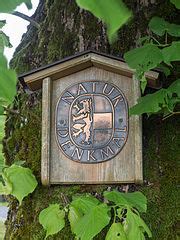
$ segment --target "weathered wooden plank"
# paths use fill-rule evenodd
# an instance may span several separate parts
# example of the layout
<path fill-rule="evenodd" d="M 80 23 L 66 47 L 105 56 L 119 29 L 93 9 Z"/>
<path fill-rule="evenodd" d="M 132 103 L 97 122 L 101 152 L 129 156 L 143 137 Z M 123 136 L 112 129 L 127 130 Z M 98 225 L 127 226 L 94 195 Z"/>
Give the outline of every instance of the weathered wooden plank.
<path fill-rule="evenodd" d="M 65 184 L 86 183 L 90 184 L 99 183 L 120 183 L 142 181 L 141 167 L 141 162 L 142 158 L 140 158 L 142 150 L 141 140 L 140 142 L 141 129 L 138 118 L 136 123 L 134 118 L 129 118 L 129 135 L 126 143 L 121 152 L 112 159 L 106 162 L 94 164 L 84 164 L 75 162 L 69 159 L 63 154 L 56 141 L 55 130 L 53 126 L 51 133 L 51 149 L 50 182 L 53 184 L 60 183 Z M 55 119 L 56 105 L 60 96 L 65 89 L 76 82 L 82 83 L 81 82 L 93 80 L 104 81 L 112 83 L 119 87 L 122 90 L 126 97 L 130 106 L 134 104 L 139 95 L 136 91 L 134 96 L 133 87 L 133 82 L 130 77 L 124 76 L 95 67 L 91 67 L 81 71 L 59 79 L 60 80 L 53 81 L 52 92 L 53 92 L 52 99 L 52 118 L 51 116 L 52 125 L 55 126 Z M 138 129 L 133 129 L 138 125 Z M 140 165 L 136 167 L 136 163 Z M 138 134 L 139 138 L 135 135 Z"/>
<path fill-rule="evenodd" d="M 42 142 L 41 161 L 41 180 L 43 185 L 48 185 L 49 183 L 49 177 L 50 171 L 49 173 L 50 159 L 50 142 L 51 122 L 51 96 L 52 92 L 51 89 L 52 83 L 51 78 L 47 77 L 48 78 L 43 79 L 42 96 Z"/>
<path fill-rule="evenodd" d="M 109 57 L 98 55 L 94 53 L 90 53 L 88 54 L 82 55 L 67 61 L 58 64 L 44 69 L 40 71 L 37 71 L 24 77 L 24 80 L 27 84 L 31 90 L 36 90 L 42 87 L 42 80 L 47 77 L 51 77 L 52 80 L 57 80 L 57 79 L 77 72 L 90 67 L 93 66 L 112 72 L 114 72 L 125 76 L 132 77 L 134 70 L 129 68 L 127 64 L 124 62 L 119 60 L 113 59 Z M 153 71 L 149 71 L 145 74 L 148 80 L 150 86 L 154 87 L 158 84 L 157 80 L 158 76 L 158 73 Z"/>

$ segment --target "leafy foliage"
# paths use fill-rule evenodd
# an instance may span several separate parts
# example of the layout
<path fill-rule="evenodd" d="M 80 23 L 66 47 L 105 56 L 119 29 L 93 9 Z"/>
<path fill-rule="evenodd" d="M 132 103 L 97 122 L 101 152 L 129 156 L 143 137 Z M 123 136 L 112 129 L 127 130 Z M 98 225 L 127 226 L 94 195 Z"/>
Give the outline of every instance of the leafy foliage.
<path fill-rule="evenodd" d="M 122 225 L 121 223 L 113 223 L 110 228 L 106 236 L 105 240 L 127 240 L 127 238 Z"/>
<path fill-rule="evenodd" d="M 106 23 L 108 31 L 108 36 L 111 43 L 116 37 L 118 29 L 124 24 L 128 21 L 132 14 L 130 10 L 125 5 L 122 0 L 110 0 L 112 1 L 106 0 L 97 0 L 99 1 L 93 0 L 76 0 L 76 1 L 79 6 L 80 7 L 93 13 L 96 17 L 101 19 L 102 21 Z"/>
<path fill-rule="evenodd" d="M 179 37 L 180 37 L 180 25 L 170 23 L 166 21 L 162 18 L 158 17 L 153 17 L 149 23 L 149 27 L 152 32 L 160 36 L 163 36 L 166 32 L 172 36 Z"/>
<path fill-rule="evenodd" d="M 31 9 L 32 7 L 32 5 L 31 0 L 10 0 L 6 1 L 0 1 L 0 12 L 5 13 L 9 13 L 13 11 L 16 7 L 23 3 L 25 3 L 28 9 Z"/>
<path fill-rule="evenodd" d="M 5 185 L 2 183 L 0 183 L 0 194 L 10 194 L 17 198 L 20 204 L 21 204 L 22 201 L 24 197 L 33 192 L 37 185 L 37 182 L 35 177 L 32 173 L 32 172 L 29 168 L 25 168 L 14 164 L 9 167 L 4 167 L 2 175 Z"/>
<path fill-rule="evenodd" d="M 180 1 L 178 0 L 170 0 L 172 4 L 173 3 L 177 9 L 180 9 Z"/>
<path fill-rule="evenodd" d="M 172 71 L 168 68 L 173 66 L 170 64 L 174 61 L 180 61 L 180 41 L 175 41 L 168 45 L 166 41 L 164 45 L 160 43 L 153 37 L 149 36 L 141 39 L 141 44 L 145 43 L 143 46 L 129 51 L 130 52 L 125 53 L 125 59 L 130 67 L 136 70 L 136 79 L 139 79 L 141 82 L 141 88 L 143 93 L 147 82 L 145 76 L 145 72 L 150 70 L 156 67 L 160 67 L 164 72 L 167 77 Z M 174 109 L 180 101 L 180 99 L 176 93 L 175 96 L 173 91 L 172 93 L 171 87 L 167 89 L 162 89 L 153 94 L 140 98 L 137 104 L 130 109 L 130 115 L 134 114 L 138 115 L 143 113 L 147 113 L 149 114 L 163 112 L 165 117 L 175 114 Z M 178 25 L 169 23 L 163 19 L 158 17 L 153 17 L 150 22 L 149 26 L 153 33 L 162 36 L 166 33 L 176 37 L 180 37 L 180 26 Z M 174 83 L 177 88 L 179 80 Z"/>
<path fill-rule="evenodd" d="M 127 208 L 127 212 L 126 219 L 124 225 L 124 230 L 127 236 L 127 240 L 138 239 L 144 239 L 144 233 L 148 233 L 147 234 L 150 239 L 152 236 L 152 235 L 149 229 L 142 219 L 140 217 L 136 212 L 129 208 Z"/>
<path fill-rule="evenodd" d="M 173 112 L 174 109 L 176 105 L 180 100 L 180 79 L 178 79 L 170 85 L 170 87 L 166 89 L 162 89 L 152 94 L 149 94 L 145 96 L 140 98 L 138 104 L 137 104 L 130 109 L 130 114 L 140 114 L 147 113 L 151 114 L 152 113 L 156 113 L 162 110 L 163 109 L 165 113 L 165 114 L 169 112 Z"/>
<path fill-rule="evenodd" d="M 145 196 L 140 192 L 127 193 L 125 194 L 117 191 L 113 191 L 111 192 L 105 191 L 104 193 L 104 197 L 110 201 L 111 201 L 120 206 L 121 205 L 129 206 L 134 207 L 136 207 L 138 211 L 142 212 L 146 212 L 147 208 L 147 200 Z"/>
<path fill-rule="evenodd" d="M 76 239 L 85 240 L 90 240 L 94 238 L 104 227 L 108 226 L 110 222 L 112 223 L 108 231 L 105 240 L 131 240 L 133 239 L 140 240 L 144 239 L 144 234 L 147 233 L 149 237 L 151 237 L 151 233 L 148 227 L 140 217 L 138 211 L 142 212 L 146 212 L 147 206 L 147 202 L 146 198 L 143 194 L 139 192 L 129 193 L 121 193 L 115 190 L 110 192 L 105 190 L 104 195 L 107 203 L 103 203 L 94 197 L 90 195 L 79 195 L 73 198 L 73 201 L 69 205 L 64 208 L 64 212 L 69 209 L 68 217 L 71 227 L 72 232 L 76 235 Z M 41 211 L 39 218 L 40 222 L 45 230 L 53 228 L 52 223 L 54 219 L 58 216 L 59 227 L 59 232 L 64 226 L 64 214 L 57 214 L 57 211 L 60 211 L 58 205 L 56 204 L 56 211 L 52 210 L 52 212 L 50 207 Z M 132 237 L 134 232 L 136 238 Z M 46 220 L 42 220 L 42 215 L 43 217 Z M 54 233 L 58 233 L 55 230 Z"/>
<path fill-rule="evenodd" d="M 163 56 L 160 50 L 156 45 L 149 43 L 139 48 L 134 49 L 127 52 L 126 52 L 124 56 L 126 61 L 128 64 L 132 69 L 136 69 L 136 78 L 140 80 L 142 84 L 141 85 L 142 92 L 144 92 L 145 86 L 146 88 L 147 81 L 144 75 L 146 71 L 148 71 L 153 68 L 160 64 L 163 59 Z"/>
<path fill-rule="evenodd" d="M 175 41 L 177 42 L 172 42 L 172 45 L 168 47 L 163 48 L 162 51 L 164 62 L 170 65 L 170 62 L 175 61 L 176 61 L 180 60 L 180 41 Z"/>
<path fill-rule="evenodd" d="M 76 234 L 76 237 L 81 239 L 84 240 L 89 240 L 93 238 L 95 236 L 106 226 L 107 226 L 110 220 L 110 216 L 108 215 L 109 209 L 107 205 L 99 202 L 98 200 L 90 196 L 84 197 L 86 196 L 82 196 L 72 201 L 70 208 L 69 215 L 69 219 L 71 226 L 72 231 Z"/>
<path fill-rule="evenodd" d="M 65 213 L 64 210 L 60 210 L 58 204 L 50 204 L 49 207 L 41 211 L 41 212 L 39 216 L 39 221 L 40 223 L 46 231 L 46 235 L 45 239 L 49 236 L 55 234 L 60 231 L 60 230 L 64 228 L 65 224 L 64 217 L 65 217 Z"/>

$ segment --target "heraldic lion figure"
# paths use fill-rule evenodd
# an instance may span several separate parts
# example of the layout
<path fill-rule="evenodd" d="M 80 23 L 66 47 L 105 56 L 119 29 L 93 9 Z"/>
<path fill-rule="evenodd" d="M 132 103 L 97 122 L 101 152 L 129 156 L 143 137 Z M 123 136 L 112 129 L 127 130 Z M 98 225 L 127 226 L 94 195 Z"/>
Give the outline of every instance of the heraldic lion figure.
<path fill-rule="evenodd" d="M 75 114 L 72 116 L 74 125 L 73 126 L 73 135 L 74 137 L 78 137 L 81 133 L 85 134 L 85 140 L 81 142 L 84 143 L 90 144 L 91 131 L 90 130 L 92 122 L 92 99 L 90 98 L 86 98 L 88 99 L 84 99 L 77 103 L 72 107 L 76 109 L 76 114 Z"/>

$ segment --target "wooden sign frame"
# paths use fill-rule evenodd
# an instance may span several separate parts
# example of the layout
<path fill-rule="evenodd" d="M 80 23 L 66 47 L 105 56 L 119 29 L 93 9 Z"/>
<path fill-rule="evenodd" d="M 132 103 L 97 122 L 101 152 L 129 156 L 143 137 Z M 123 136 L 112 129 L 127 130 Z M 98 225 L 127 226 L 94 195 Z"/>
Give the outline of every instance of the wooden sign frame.
<path fill-rule="evenodd" d="M 44 185 L 55 184 L 101 184 L 124 183 L 142 183 L 143 179 L 142 162 L 142 134 L 141 117 L 137 116 L 132 116 L 129 120 L 130 127 L 128 140 L 122 151 L 115 157 L 108 161 L 100 163 L 92 164 L 76 163 L 69 159 L 63 155 L 55 142 L 54 130 L 55 124 L 55 110 L 57 101 L 63 91 L 72 84 L 84 81 L 90 81 L 94 80 L 110 82 L 119 86 L 126 96 L 131 106 L 137 103 L 137 100 L 140 96 L 139 83 L 140 82 L 132 79 L 133 71 L 124 62 L 110 56 L 100 54 L 96 52 L 86 52 L 79 55 L 40 69 L 21 76 L 28 86 L 33 90 L 38 89 L 42 87 L 42 142 L 41 165 L 41 180 Z M 158 73 L 150 70 L 146 75 L 149 81 L 149 84 L 156 86 L 157 85 Z"/>

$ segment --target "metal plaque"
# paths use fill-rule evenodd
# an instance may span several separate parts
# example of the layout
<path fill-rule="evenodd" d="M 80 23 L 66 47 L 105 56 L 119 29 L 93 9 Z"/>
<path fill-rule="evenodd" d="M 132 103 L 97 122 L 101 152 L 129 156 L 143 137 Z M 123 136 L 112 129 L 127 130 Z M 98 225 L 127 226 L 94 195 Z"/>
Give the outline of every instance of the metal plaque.
<path fill-rule="evenodd" d="M 126 142 L 128 134 L 128 110 L 126 98 L 120 89 L 113 84 L 101 81 L 88 81 L 86 82 L 78 83 L 66 89 L 60 97 L 56 107 L 56 137 L 58 145 L 62 151 L 69 159 L 83 163 L 97 163 L 109 160 L 111 159 L 121 151 Z"/>

